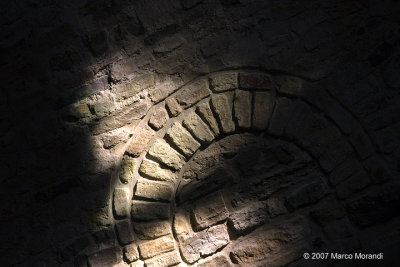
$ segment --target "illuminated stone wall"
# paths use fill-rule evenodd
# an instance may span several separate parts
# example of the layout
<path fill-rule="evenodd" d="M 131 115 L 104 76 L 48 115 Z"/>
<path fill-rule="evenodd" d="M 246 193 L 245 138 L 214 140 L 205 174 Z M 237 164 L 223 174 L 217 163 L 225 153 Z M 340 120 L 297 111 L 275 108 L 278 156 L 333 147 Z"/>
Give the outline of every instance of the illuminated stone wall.
<path fill-rule="evenodd" d="M 399 144 L 400 30 L 397 15 L 400 7 L 392 2 L 330 1 L 307 1 L 306 5 L 296 1 L 116 1 L 31 1 L 1 4 L 2 47 L 5 52 L 1 65 L 5 94 L 0 100 L 2 109 L 1 142 L 4 173 L 0 193 L 4 200 L 1 209 L 1 258 L 4 265 L 54 266 L 268 266 L 340 265 L 347 262 L 322 261 L 311 262 L 301 258 L 304 252 L 382 253 L 392 266 L 399 247 L 399 188 L 400 148 Z"/>

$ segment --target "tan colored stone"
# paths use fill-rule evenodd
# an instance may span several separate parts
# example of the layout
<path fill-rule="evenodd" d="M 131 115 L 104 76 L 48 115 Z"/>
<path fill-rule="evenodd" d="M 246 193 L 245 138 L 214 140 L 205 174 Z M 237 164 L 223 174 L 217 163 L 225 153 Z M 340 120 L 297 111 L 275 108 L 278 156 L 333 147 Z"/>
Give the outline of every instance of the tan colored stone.
<path fill-rule="evenodd" d="M 273 110 L 274 103 L 272 99 L 271 94 L 268 92 L 255 92 L 254 106 L 253 115 L 253 128 L 260 130 L 262 130 L 266 128 Z"/>
<path fill-rule="evenodd" d="M 154 76 L 152 75 L 143 75 L 143 76 L 136 78 L 135 78 L 128 82 L 115 85 L 113 89 L 115 90 L 116 99 L 119 100 L 126 99 L 131 97 L 135 95 L 141 91 L 150 87 L 154 85 Z"/>
<path fill-rule="evenodd" d="M 150 118 L 148 123 L 153 129 L 158 130 L 162 128 L 169 118 L 168 114 L 164 107 L 158 107 L 153 113 Z"/>
<path fill-rule="evenodd" d="M 125 217 L 129 215 L 130 197 L 130 192 L 129 188 L 123 187 L 125 188 L 115 188 L 114 191 L 114 200 L 113 198 L 114 209 L 115 215 L 118 217 Z"/>
<path fill-rule="evenodd" d="M 235 129 L 235 125 L 232 119 L 232 109 L 230 104 L 229 104 L 227 96 L 222 94 L 218 94 L 220 95 L 214 95 L 211 99 L 211 103 L 215 111 L 217 119 L 220 125 L 220 129 L 225 133 L 229 133 L 234 131 Z"/>
<path fill-rule="evenodd" d="M 171 171 L 167 169 L 164 169 L 157 163 L 148 159 L 144 159 L 141 164 L 139 171 L 143 174 L 149 177 L 157 180 L 168 181 L 175 181 L 176 179 L 176 174 Z"/>
<path fill-rule="evenodd" d="M 197 113 L 205 120 L 210 127 L 216 136 L 217 135 L 219 134 L 219 130 L 217 122 L 210 107 L 208 102 L 204 102 L 204 103 L 199 104 L 196 109 Z"/>
<path fill-rule="evenodd" d="M 165 184 L 164 184 L 157 182 L 150 181 L 146 179 L 141 179 L 137 181 L 135 189 L 135 196 L 138 197 L 150 199 L 155 200 L 163 200 L 170 201 L 173 192 L 171 187 Z"/>
<path fill-rule="evenodd" d="M 165 102 L 166 102 L 166 106 L 168 110 L 170 115 L 173 117 L 177 116 L 181 113 L 183 109 L 179 104 L 175 98 L 171 97 L 172 98 L 168 98 Z"/>
<path fill-rule="evenodd" d="M 134 242 L 133 244 L 127 245 L 123 248 L 124 256 L 129 263 L 134 261 L 138 259 L 139 259 L 139 253 L 137 247 L 137 246 Z"/>
<path fill-rule="evenodd" d="M 176 99 L 178 103 L 182 106 L 186 108 L 193 105 L 193 104 L 210 95 L 210 92 L 208 88 L 208 83 L 206 79 L 200 79 L 200 80 L 193 82 L 186 86 L 181 89 L 176 95 Z"/>
<path fill-rule="evenodd" d="M 167 132 L 166 137 L 182 151 L 184 155 L 188 157 L 195 153 L 200 146 L 200 143 L 196 141 L 192 135 L 178 122 L 177 122 L 172 125 L 172 126 Z"/>
<path fill-rule="evenodd" d="M 133 137 L 129 146 L 126 152 L 131 155 L 135 157 L 138 157 L 141 153 L 145 151 L 145 147 L 146 148 L 148 143 L 153 137 L 155 133 L 148 125 L 144 125 L 141 129 L 138 129 Z"/>
<path fill-rule="evenodd" d="M 173 225 L 174 229 L 174 232 L 178 238 L 179 241 L 182 242 L 192 236 L 192 229 L 190 223 L 189 217 L 189 213 L 181 210 L 182 211 L 177 211 L 175 214 Z"/>
<path fill-rule="evenodd" d="M 178 252 L 179 251 L 171 251 L 173 252 L 166 253 L 145 261 L 146 265 L 146 267 L 153 267 L 166 266 L 170 266 L 175 265 L 181 262 L 180 256 Z"/>
<path fill-rule="evenodd" d="M 213 91 L 220 92 L 221 92 L 238 88 L 238 74 L 236 73 L 225 73 L 221 74 L 215 74 L 210 76 L 210 87 Z"/>
<path fill-rule="evenodd" d="M 234 102 L 234 115 L 239 127 L 244 128 L 250 128 L 251 124 L 251 112 L 252 106 L 251 104 L 252 100 L 252 96 L 250 92 L 241 90 L 237 90 L 235 91 Z"/>
<path fill-rule="evenodd" d="M 139 244 L 139 248 L 140 254 L 144 259 L 147 259 L 163 253 L 168 252 L 174 250 L 175 246 L 175 241 L 172 235 L 168 235 L 156 239 Z"/>
<path fill-rule="evenodd" d="M 211 259 L 210 259 L 198 264 L 197 266 L 200 267 L 230 267 L 232 266 L 229 261 L 226 257 L 222 255 L 217 255 L 219 256 L 216 256 Z"/>
<path fill-rule="evenodd" d="M 138 260 L 136 261 L 131 263 L 130 266 L 131 267 L 144 267 L 144 262 L 140 260 Z"/>
<path fill-rule="evenodd" d="M 171 234 L 171 226 L 169 222 L 167 221 L 159 221 L 155 222 L 137 223 L 134 224 L 134 230 L 139 238 L 142 239 L 153 239 L 166 235 Z"/>
<path fill-rule="evenodd" d="M 204 122 L 195 112 L 191 112 L 188 116 L 183 122 L 184 126 L 188 129 L 190 133 L 196 137 L 202 144 L 209 143 L 214 139 L 214 136 L 212 132 L 209 128 Z"/>
<path fill-rule="evenodd" d="M 179 170 L 185 163 L 185 158 L 168 144 L 163 140 L 161 139 L 157 139 L 148 152 L 150 156 L 151 156 L 160 161 L 166 165 L 176 170 Z"/>
<path fill-rule="evenodd" d="M 205 197 L 201 201 L 196 202 L 195 207 L 192 212 L 193 214 L 192 219 L 193 217 L 194 223 L 196 230 L 201 230 L 217 223 L 224 220 L 229 216 L 228 211 L 225 206 L 225 202 L 224 201 L 221 192 L 216 193 Z"/>
<path fill-rule="evenodd" d="M 131 214 L 133 219 L 140 220 L 149 220 L 164 219 L 168 219 L 170 215 L 170 204 L 168 204 L 157 202 L 151 202 L 134 200 L 133 202 L 132 200 L 132 209 Z"/>
<path fill-rule="evenodd" d="M 133 178 L 136 167 L 137 162 L 136 159 L 134 159 L 126 155 L 123 158 L 121 165 L 121 168 L 119 174 L 120 181 L 125 184 L 130 182 L 132 179 Z"/>
<path fill-rule="evenodd" d="M 118 235 L 118 239 L 121 244 L 125 245 L 130 243 L 134 241 L 134 235 L 132 225 L 131 225 L 129 220 L 125 220 L 121 221 L 118 221 L 115 225 L 116 231 Z"/>

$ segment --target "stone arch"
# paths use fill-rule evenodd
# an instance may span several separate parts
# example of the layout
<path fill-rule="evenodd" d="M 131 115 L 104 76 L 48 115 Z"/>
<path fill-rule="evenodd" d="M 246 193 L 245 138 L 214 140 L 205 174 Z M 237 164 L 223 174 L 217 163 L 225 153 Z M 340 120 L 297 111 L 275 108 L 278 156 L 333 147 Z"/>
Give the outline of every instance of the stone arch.
<path fill-rule="evenodd" d="M 122 160 L 120 169 L 114 180 L 112 204 L 118 241 L 124 250 L 124 261 L 139 265 L 145 262 L 147 266 L 166 266 L 180 264 L 197 264 L 201 266 L 212 266 L 235 263 L 246 266 L 267 263 L 279 266 L 298 259 L 306 246 L 317 245 L 329 236 L 329 221 L 341 218 L 342 226 L 349 228 L 340 242 L 348 239 L 349 246 L 356 246 L 348 216 L 355 225 L 363 226 L 362 216 L 357 216 L 357 203 L 352 203 L 350 197 L 355 192 L 362 191 L 370 185 L 382 183 L 390 176 L 386 173 L 374 172 L 370 165 L 379 166 L 385 165 L 376 154 L 369 138 L 355 119 L 323 89 L 314 87 L 313 83 L 291 75 L 271 74 L 261 71 L 243 69 L 222 71 L 201 76 L 177 90 L 154 105 L 137 127 Z M 289 183 L 285 186 L 293 189 L 291 195 L 258 201 L 249 206 L 244 205 L 237 209 L 225 204 L 227 200 L 220 188 L 224 188 L 224 180 L 218 180 L 226 175 L 219 165 L 207 174 L 205 166 L 193 162 L 202 156 L 219 162 L 222 142 L 235 151 L 227 151 L 227 157 L 247 156 L 240 151 L 250 144 L 263 147 L 265 142 L 271 144 L 266 151 L 277 153 L 284 147 L 293 154 L 307 159 L 308 166 L 322 177 L 317 181 L 295 185 Z M 320 235 L 311 240 L 305 238 L 307 231 L 318 223 Z M 185 199 L 190 203 L 182 204 L 181 195 L 189 196 L 198 190 L 202 193 L 198 197 Z M 208 196 L 217 207 L 209 207 L 209 201 L 200 199 L 202 194 Z M 295 242 L 298 246 L 288 251 L 285 242 Z M 203 215 L 195 214 L 198 201 L 202 203 L 203 210 L 197 209 Z M 208 156 L 206 152 L 214 146 L 221 146 Z M 275 216 L 269 209 L 273 206 L 284 211 L 275 211 Z M 252 213 L 261 211 L 257 218 L 250 218 Z M 284 257 L 277 255 L 280 250 L 286 249 Z M 214 177 L 217 185 L 213 190 L 212 184 Z M 218 213 L 208 218 L 209 211 Z M 203 193 L 201 186 L 211 190 Z M 282 219 L 286 222 L 286 226 L 279 225 Z M 244 216 L 246 222 L 240 222 L 240 216 Z M 320 202 L 327 204 L 321 207 Z"/>

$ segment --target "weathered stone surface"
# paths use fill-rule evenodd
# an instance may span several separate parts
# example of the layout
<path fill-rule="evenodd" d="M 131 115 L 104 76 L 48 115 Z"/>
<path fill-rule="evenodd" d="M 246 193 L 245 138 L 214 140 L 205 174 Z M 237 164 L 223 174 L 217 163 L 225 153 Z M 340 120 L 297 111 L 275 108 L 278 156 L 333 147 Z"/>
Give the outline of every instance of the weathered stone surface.
<path fill-rule="evenodd" d="M 288 219 L 283 222 L 277 222 L 274 224 L 269 224 L 260 228 L 245 236 L 239 238 L 232 243 L 231 258 L 233 262 L 242 266 L 252 266 L 252 263 L 257 263 L 257 266 L 283 266 L 301 257 L 307 247 L 307 242 L 306 240 L 309 235 L 310 231 L 309 227 L 305 224 L 303 219 L 296 217 Z"/>
<path fill-rule="evenodd" d="M 157 182 L 150 181 L 146 179 L 141 179 L 137 181 L 135 189 L 135 196 L 138 197 L 150 199 L 155 200 L 159 200 L 170 201 L 173 191 L 172 193 L 172 188 L 168 185 Z"/>
<path fill-rule="evenodd" d="M 140 260 L 137 260 L 137 261 L 130 263 L 130 267 L 144 267 L 144 262 Z"/>
<path fill-rule="evenodd" d="M 181 113 L 183 109 L 179 104 L 176 99 L 172 97 L 173 98 L 168 98 L 166 101 L 166 106 L 170 115 L 173 117 L 177 116 Z"/>
<path fill-rule="evenodd" d="M 279 77 L 275 80 L 278 85 L 278 86 L 277 90 L 281 93 L 294 96 L 298 96 L 302 95 L 303 85 L 305 82 L 301 79 L 297 77 L 285 76 L 281 76 L 283 77 Z"/>
<path fill-rule="evenodd" d="M 295 190 L 292 191 L 288 197 L 287 195 L 287 201 L 291 206 L 295 208 L 312 203 L 313 203 L 319 200 L 325 196 L 328 192 L 328 190 L 326 186 L 323 182 L 319 181 L 316 181 L 311 183 L 305 184 L 301 186 Z"/>
<path fill-rule="evenodd" d="M 160 139 L 156 139 L 154 143 L 150 149 L 149 148 L 148 154 L 161 162 L 166 165 L 176 170 L 178 170 L 185 164 L 185 160 L 184 156 L 183 156 L 175 150 L 167 143 L 164 140 Z"/>
<path fill-rule="evenodd" d="M 143 258 L 147 259 L 163 253 L 168 252 L 174 250 L 175 246 L 175 241 L 172 235 L 168 235 L 156 239 L 139 244 L 139 248 L 140 254 Z"/>
<path fill-rule="evenodd" d="M 241 90 L 237 90 L 235 91 L 234 100 L 234 115 L 235 119 L 237 122 L 239 127 L 244 128 L 250 128 L 251 124 L 252 99 L 252 95 L 250 92 Z"/>
<path fill-rule="evenodd" d="M 179 122 L 175 122 L 172 126 L 167 132 L 166 136 L 168 140 L 169 140 L 179 148 L 184 154 L 184 155 L 188 157 L 192 155 L 200 146 L 200 144 Z"/>
<path fill-rule="evenodd" d="M 118 100 L 126 99 L 132 97 L 141 91 L 150 87 L 154 85 L 154 76 L 152 75 L 145 75 L 140 77 L 132 79 L 132 80 L 126 83 L 116 84 L 113 88 L 115 92 L 116 98 Z"/>
<path fill-rule="evenodd" d="M 253 202 L 245 207 L 233 212 L 229 216 L 229 226 L 238 234 L 242 234 L 248 231 L 253 229 L 257 226 L 265 222 L 269 216 L 264 202 Z"/>
<path fill-rule="evenodd" d="M 122 220 L 124 221 L 120 221 L 115 224 L 116 230 L 116 231 L 118 234 L 118 238 L 120 243 L 124 245 L 131 243 L 134 241 L 134 235 L 132 225 L 131 225 L 129 220 Z"/>
<path fill-rule="evenodd" d="M 214 110 L 216 114 L 217 119 L 220 125 L 220 129 L 225 133 L 229 133 L 234 131 L 235 129 L 235 125 L 232 119 L 232 110 L 231 106 L 228 102 L 228 99 L 226 95 L 220 94 L 218 95 L 213 95 L 211 99 L 211 103 Z"/>
<path fill-rule="evenodd" d="M 370 184 L 370 179 L 366 173 L 362 169 L 357 172 L 342 182 L 338 185 L 336 191 L 339 199 L 344 199 L 348 197 L 353 193 L 358 191 L 364 188 L 369 184 Z"/>
<path fill-rule="evenodd" d="M 225 203 L 221 194 L 222 193 L 218 192 L 214 194 L 206 197 L 196 202 L 195 206 L 192 212 L 193 223 L 196 230 L 198 231 L 215 224 L 224 220 L 228 217 L 228 211 L 225 206 Z"/>
<path fill-rule="evenodd" d="M 275 135 L 280 136 L 283 134 L 283 130 L 284 130 L 291 116 L 294 106 L 293 101 L 287 98 L 278 98 L 276 104 L 274 111 L 270 119 L 269 132 L 270 132 Z"/>
<path fill-rule="evenodd" d="M 375 183 L 379 183 L 383 182 L 392 178 L 392 175 L 386 164 L 382 159 L 377 156 L 373 156 L 369 158 L 363 164 L 366 170 L 370 175 L 373 182 Z"/>
<path fill-rule="evenodd" d="M 157 180 L 168 181 L 175 181 L 176 179 L 176 174 L 171 171 L 167 169 L 163 169 L 159 164 L 153 161 L 148 159 L 144 159 L 141 164 L 139 170 L 144 175 Z"/>
<path fill-rule="evenodd" d="M 272 113 L 274 104 L 271 94 L 268 92 L 255 92 L 253 114 L 252 127 L 256 129 L 261 130 L 265 129 L 268 125 L 269 119 Z"/>
<path fill-rule="evenodd" d="M 122 160 L 121 167 L 119 174 L 120 181 L 123 183 L 129 183 L 132 179 L 133 178 L 137 163 L 137 160 L 126 155 L 125 155 Z"/>
<path fill-rule="evenodd" d="M 190 237 L 180 244 L 182 255 L 185 260 L 190 263 L 193 263 L 197 261 L 202 257 L 213 254 L 219 249 L 225 246 L 230 242 L 228 233 L 225 225 L 216 225 L 205 230 L 201 232 L 196 233 L 194 236 Z"/>
<path fill-rule="evenodd" d="M 122 252 L 120 248 L 118 247 L 112 247 L 114 248 L 110 248 L 102 250 L 93 254 L 88 257 L 88 262 L 90 266 L 113 266 L 116 264 L 120 263 L 122 260 Z"/>
<path fill-rule="evenodd" d="M 266 202 L 267 209 L 270 216 L 273 217 L 283 214 L 287 213 L 288 211 L 284 204 L 285 200 L 284 197 L 277 197 L 273 196 L 269 198 L 268 198 Z"/>
<path fill-rule="evenodd" d="M 346 141 L 342 140 L 338 140 L 337 142 L 332 142 L 329 146 L 329 147 L 324 154 L 320 156 L 319 161 L 321 166 L 325 171 L 330 172 L 347 158 L 353 156 L 354 152 L 350 146 Z"/>
<path fill-rule="evenodd" d="M 216 267 L 214 266 L 223 267 L 230 267 L 232 266 L 229 261 L 226 257 L 222 255 L 220 255 L 213 257 L 214 258 L 202 262 L 197 265 L 199 267 Z"/>
<path fill-rule="evenodd" d="M 240 88 L 247 89 L 273 90 L 275 87 L 270 77 L 264 74 L 252 73 L 240 73 L 239 78 Z"/>
<path fill-rule="evenodd" d="M 119 188 L 118 187 L 114 189 L 113 202 L 114 212 L 117 217 L 125 217 L 129 215 L 130 209 L 130 191 L 128 187 Z"/>
<path fill-rule="evenodd" d="M 315 208 L 310 211 L 310 216 L 315 220 L 322 225 L 324 225 L 332 221 L 334 221 L 344 217 L 346 215 L 345 208 L 340 204 L 336 201 L 332 199 L 327 199 L 329 200 L 322 205 L 322 206 Z"/>
<path fill-rule="evenodd" d="M 122 60 L 121 60 L 112 64 L 111 69 L 111 79 L 115 81 L 119 81 L 120 80 L 124 77 L 128 75 L 133 73 L 136 69 L 136 67 L 134 62 L 135 61 L 130 58 Z"/>
<path fill-rule="evenodd" d="M 162 128 L 169 118 L 168 114 L 164 107 L 158 107 L 153 113 L 150 118 L 148 123 L 153 129 L 158 130 Z"/>
<path fill-rule="evenodd" d="M 139 259 L 139 253 L 137 247 L 138 246 L 134 243 L 132 244 L 126 245 L 123 250 L 125 259 L 129 262 L 128 263 L 132 262 L 138 259 Z"/>
<path fill-rule="evenodd" d="M 328 122 L 321 116 L 314 116 L 311 109 L 309 105 L 308 105 L 302 101 L 296 101 L 294 109 L 290 117 L 284 130 L 284 135 L 292 139 L 298 140 L 303 145 L 308 145 L 307 141 L 312 140 L 311 136 L 317 135 L 323 129 L 327 128 Z M 312 143 L 312 141 L 309 142 Z"/>
<path fill-rule="evenodd" d="M 331 118 L 332 118 L 344 134 L 348 135 L 354 132 L 358 125 L 357 121 L 353 118 L 351 114 L 342 108 L 339 104 L 335 103 L 325 108 L 325 113 Z"/>
<path fill-rule="evenodd" d="M 350 141 L 357 153 L 360 157 L 361 159 L 365 159 L 370 156 L 374 153 L 374 149 L 372 144 L 367 135 L 361 131 L 357 131 L 350 136 Z"/>
<path fill-rule="evenodd" d="M 202 99 L 210 95 L 210 92 L 208 88 L 208 83 L 206 79 L 201 79 L 199 80 L 194 82 L 182 88 L 175 96 L 178 103 L 182 106 L 186 108 L 192 105 Z"/>
<path fill-rule="evenodd" d="M 178 252 L 179 251 L 171 251 L 173 252 L 166 253 L 145 261 L 146 265 L 146 267 L 151 267 L 168 266 L 172 266 L 177 264 L 181 262 L 180 256 Z"/>
<path fill-rule="evenodd" d="M 184 119 L 183 124 L 189 131 L 192 135 L 196 137 L 202 144 L 210 143 L 214 138 L 214 136 L 212 132 L 209 128 L 204 122 L 196 113 L 192 112 Z"/>
<path fill-rule="evenodd" d="M 189 212 L 187 212 L 183 210 L 178 210 L 175 214 L 173 223 L 173 227 L 174 233 L 177 237 L 179 241 L 179 242 L 183 242 L 189 238 L 194 234 L 192 230 L 189 217 L 190 217 Z"/>
<path fill-rule="evenodd" d="M 139 201 L 135 200 L 133 201 L 132 202 L 132 211 L 131 215 L 134 220 L 147 220 L 164 219 L 168 219 L 170 215 L 170 204 L 168 204 L 153 202 Z"/>
<path fill-rule="evenodd" d="M 350 157 L 344 161 L 339 165 L 330 173 L 329 178 L 330 182 L 334 185 L 336 185 L 348 178 L 356 172 L 362 169 L 361 165 L 357 159 L 353 157 Z"/>
<path fill-rule="evenodd" d="M 217 122 L 210 107 L 208 102 L 204 102 L 204 103 L 199 104 L 196 109 L 197 113 L 206 121 L 215 135 L 218 135 L 219 134 L 219 130 Z"/>
<path fill-rule="evenodd" d="M 135 157 L 137 157 L 144 151 L 147 146 L 148 142 L 152 139 L 155 133 L 148 125 L 145 125 L 141 128 L 136 130 L 136 132 L 132 138 L 131 142 L 126 152 L 131 155 Z"/>
<path fill-rule="evenodd" d="M 169 222 L 167 221 L 159 221 L 155 222 L 137 223 L 134 224 L 134 230 L 139 238 L 142 239 L 153 239 L 166 235 L 171 234 L 171 226 Z"/>
<path fill-rule="evenodd" d="M 223 74 L 219 74 L 211 75 L 209 79 L 210 81 L 210 87 L 213 91 L 217 92 L 221 92 L 238 88 L 238 74 L 236 73 L 221 73 Z"/>

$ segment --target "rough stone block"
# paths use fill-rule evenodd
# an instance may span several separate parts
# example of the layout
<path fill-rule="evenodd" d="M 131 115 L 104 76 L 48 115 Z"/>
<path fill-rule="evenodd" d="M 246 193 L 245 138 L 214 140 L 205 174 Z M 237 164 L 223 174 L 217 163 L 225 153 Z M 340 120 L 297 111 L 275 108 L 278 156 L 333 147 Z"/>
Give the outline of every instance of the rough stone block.
<path fill-rule="evenodd" d="M 121 262 L 122 260 L 122 252 L 120 248 L 118 247 L 113 247 L 111 248 L 105 249 L 88 256 L 88 260 L 89 266 L 113 266 Z"/>
<path fill-rule="evenodd" d="M 198 105 L 196 109 L 197 113 L 206 121 L 215 135 L 218 135 L 219 134 L 219 130 L 217 122 L 210 107 L 208 102 L 206 102 Z"/>
<path fill-rule="evenodd" d="M 270 93 L 268 92 L 255 92 L 254 101 L 253 114 L 252 127 L 259 130 L 263 130 L 263 129 L 267 128 L 270 116 L 271 116 L 273 110 L 274 102 Z"/>
<path fill-rule="evenodd" d="M 374 153 L 374 149 L 368 137 L 364 132 L 359 131 L 354 133 L 350 136 L 350 142 L 353 146 L 360 157 L 361 159 L 365 159 L 370 156 Z"/>
<path fill-rule="evenodd" d="M 194 82 L 182 88 L 175 96 L 178 103 L 185 108 L 191 106 L 202 99 L 210 95 L 210 92 L 208 88 L 208 83 L 206 79 L 201 79 L 199 80 Z"/>
<path fill-rule="evenodd" d="M 364 171 L 361 170 L 342 182 L 337 186 L 336 191 L 339 199 L 344 199 L 348 197 L 354 193 L 362 189 L 368 185 L 369 183 L 370 185 L 370 180 L 368 176 Z"/>
<path fill-rule="evenodd" d="M 269 130 L 272 134 L 279 136 L 281 136 L 292 114 L 293 109 L 294 105 L 293 101 L 287 98 L 278 98 L 276 104 L 274 111 L 270 119 Z"/>
<path fill-rule="evenodd" d="M 133 244 L 126 245 L 123 250 L 125 259 L 130 263 L 139 259 L 139 253 L 137 247 L 137 245 L 133 243 Z"/>
<path fill-rule="evenodd" d="M 386 164 L 382 159 L 377 156 L 373 156 L 369 158 L 363 163 L 363 164 L 366 170 L 370 175 L 373 182 L 375 183 L 379 183 L 383 182 L 392 178 L 392 175 Z"/>
<path fill-rule="evenodd" d="M 198 231 L 215 224 L 224 220 L 228 217 L 228 211 L 225 206 L 225 202 L 224 201 L 221 193 L 217 191 L 217 193 L 206 197 L 196 202 L 194 209 L 192 210 L 193 218 L 193 223 L 196 230 Z"/>
<path fill-rule="evenodd" d="M 161 203 L 153 202 L 139 201 L 136 200 L 132 201 L 132 209 L 131 214 L 133 219 L 136 220 L 149 220 L 164 219 L 168 219 L 170 215 L 170 204 Z"/>
<path fill-rule="evenodd" d="M 253 229 L 259 225 L 265 222 L 269 216 L 264 202 L 255 202 L 255 203 L 251 203 L 247 206 L 231 213 L 229 217 L 229 226 L 238 234 L 242 234 Z"/>
<path fill-rule="evenodd" d="M 191 112 L 188 116 L 183 122 L 183 125 L 188 129 L 190 133 L 196 137 L 202 144 L 210 143 L 214 138 L 214 136 L 212 132 L 209 128 L 204 122 L 195 112 Z"/>
<path fill-rule="evenodd" d="M 167 169 L 164 169 L 157 163 L 148 159 L 144 159 L 141 164 L 139 170 L 144 175 L 157 180 L 168 181 L 175 181 L 176 179 L 176 174 L 171 171 Z"/>
<path fill-rule="evenodd" d="M 295 190 L 291 190 L 293 191 L 287 196 L 287 202 L 294 208 L 295 208 L 312 203 L 316 202 L 328 194 L 328 190 L 326 186 L 323 182 L 319 181 L 315 181 L 301 186 Z"/>
<path fill-rule="evenodd" d="M 136 159 L 134 159 L 126 155 L 123 158 L 121 165 L 121 168 L 119 174 L 120 181 L 123 183 L 129 183 L 132 179 L 134 175 L 134 170 L 135 172 L 137 162 Z"/>
<path fill-rule="evenodd" d="M 144 259 L 147 259 L 163 253 L 168 252 L 174 250 L 175 246 L 175 241 L 172 235 L 168 235 L 156 239 L 139 244 L 139 248 L 140 254 Z"/>
<path fill-rule="evenodd" d="M 224 256 L 222 255 L 218 255 L 214 257 L 213 258 L 202 262 L 197 265 L 199 267 L 216 267 L 214 266 L 223 267 L 230 267 L 232 266 L 228 259 Z"/>
<path fill-rule="evenodd" d="M 286 214 L 288 211 L 284 204 L 285 200 L 284 197 L 281 197 L 273 196 L 269 198 L 268 198 L 266 202 L 267 207 L 269 215 L 272 217 L 278 216 L 279 215 Z"/>
<path fill-rule="evenodd" d="M 148 143 L 153 137 L 155 133 L 148 125 L 145 125 L 141 128 L 136 130 L 136 133 L 135 133 L 127 150 L 127 153 L 135 157 L 138 157 L 141 153 L 145 151 L 145 147 L 146 148 Z"/>
<path fill-rule="evenodd" d="M 185 158 L 168 144 L 163 140 L 161 139 L 157 139 L 148 152 L 150 156 L 151 156 L 160 161 L 166 165 L 176 170 L 179 170 L 185 163 Z"/>
<path fill-rule="evenodd" d="M 324 225 L 332 221 L 335 221 L 339 219 L 344 217 L 346 214 L 346 212 L 343 206 L 334 200 L 330 199 L 329 200 L 329 201 L 323 205 L 310 211 L 310 216 L 315 220 L 322 225 Z"/>
<path fill-rule="evenodd" d="M 137 223 L 134 224 L 134 230 L 139 238 L 142 239 L 153 239 L 166 235 L 171 234 L 171 226 L 169 222 L 167 221 L 159 221 L 155 222 Z"/>
<path fill-rule="evenodd" d="M 222 94 L 218 94 L 220 95 L 216 95 L 212 96 L 211 101 L 212 106 L 214 110 L 221 129 L 223 133 L 229 133 L 234 131 L 235 129 L 235 125 L 232 119 L 232 109 L 230 104 L 229 104 L 227 96 Z"/>
<path fill-rule="evenodd" d="M 189 157 L 194 153 L 195 153 L 200 146 L 200 144 L 179 122 L 175 122 L 172 126 L 167 132 L 166 137 L 182 151 L 185 156 Z"/>
<path fill-rule="evenodd" d="M 134 240 L 134 235 L 132 226 L 128 220 L 122 220 L 124 221 L 120 221 L 115 224 L 116 231 L 118 235 L 118 238 L 121 244 L 125 245 L 133 242 Z"/>
<path fill-rule="evenodd" d="M 180 256 L 178 252 L 179 251 L 173 251 L 158 256 L 148 260 L 145 260 L 146 266 L 146 267 L 150 267 L 169 266 L 174 266 L 179 263 L 181 262 Z"/>
<path fill-rule="evenodd" d="M 221 74 L 217 74 L 211 75 L 209 79 L 210 83 L 210 87 L 213 91 L 217 92 L 221 92 L 231 90 L 238 88 L 238 74 L 236 73 L 223 73 Z"/>
<path fill-rule="evenodd" d="M 214 253 L 225 246 L 230 242 L 228 233 L 227 229 L 225 225 L 216 225 L 205 230 L 197 233 L 180 244 L 181 248 L 182 255 L 187 262 L 192 263 L 196 262 L 202 257 L 210 255 Z"/>
<path fill-rule="evenodd" d="M 320 156 L 319 161 L 321 166 L 325 171 L 330 172 L 347 158 L 353 156 L 354 152 L 350 146 L 346 141 L 342 140 L 338 140 L 337 142 L 332 142 L 329 147 L 324 154 Z"/>
<path fill-rule="evenodd" d="M 153 129 L 158 130 L 162 128 L 169 118 L 168 114 L 165 108 L 163 107 L 158 107 L 153 113 L 150 118 L 148 123 Z"/>
<path fill-rule="evenodd" d="M 166 101 L 166 106 L 170 115 L 170 116 L 175 117 L 179 115 L 182 111 L 183 109 L 179 104 L 176 99 L 172 97 L 173 98 L 168 98 Z"/>
<path fill-rule="evenodd" d="M 330 182 L 334 185 L 336 185 L 345 180 L 358 171 L 362 169 L 362 167 L 358 160 L 354 157 L 350 157 L 344 161 L 339 165 L 330 173 L 329 178 Z"/>
<path fill-rule="evenodd" d="M 112 88 L 115 92 L 116 98 L 117 100 L 121 100 L 126 99 L 132 97 L 137 94 L 143 90 L 148 88 L 154 85 L 154 76 L 152 75 L 146 75 L 139 77 L 132 80 L 126 83 L 117 84 Z"/>
<path fill-rule="evenodd" d="M 251 124 L 252 99 L 252 95 L 250 92 L 241 90 L 237 90 L 235 91 L 234 102 L 234 115 L 239 127 L 242 128 L 250 128 Z"/>
<path fill-rule="evenodd" d="M 271 90 L 275 88 L 275 87 L 270 77 L 264 74 L 250 73 L 240 73 L 239 78 L 240 88 L 245 89 L 252 89 L 267 90 Z"/>
<path fill-rule="evenodd" d="M 299 141 L 303 145 L 307 145 L 306 141 L 311 140 L 310 136 L 313 136 L 319 134 L 318 131 L 327 127 L 327 121 L 321 116 L 313 116 L 310 106 L 305 103 L 301 101 L 296 101 L 294 109 L 290 117 L 284 130 L 285 136 Z"/>
<path fill-rule="evenodd" d="M 168 185 L 157 182 L 150 181 L 145 179 L 141 179 L 137 181 L 135 189 L 135 196 L 138 197 L 150 199 L 155 200 L 159 200 L 170 201 L 173 191 L 172 193 L 172 188 Z"/>
<path fill-rule="evenodd" d="M 189 212 L 184 211 L 182 210 L 178 210 L 175 214 L 173 224 L 173 229 L 175 234 L 180 242 L 183 242 L 193 235 L 193 233 L 190 222 L 189 216 Z"/>
<path fill-rule="evenodd" d="M 130 267 L 144 267 L 144 262 L 140 260 L 137 260 L 137 261 L 130 263 Z"/>
<path fill-rule="evenodd" d="M 123 187 L 125 188 L 116 188 L 114 189 L 113 202 L 114 212 L 117 217 L 125 217 L 129 215 L 130 197 L 130 192 L 129 188 Z"/>

